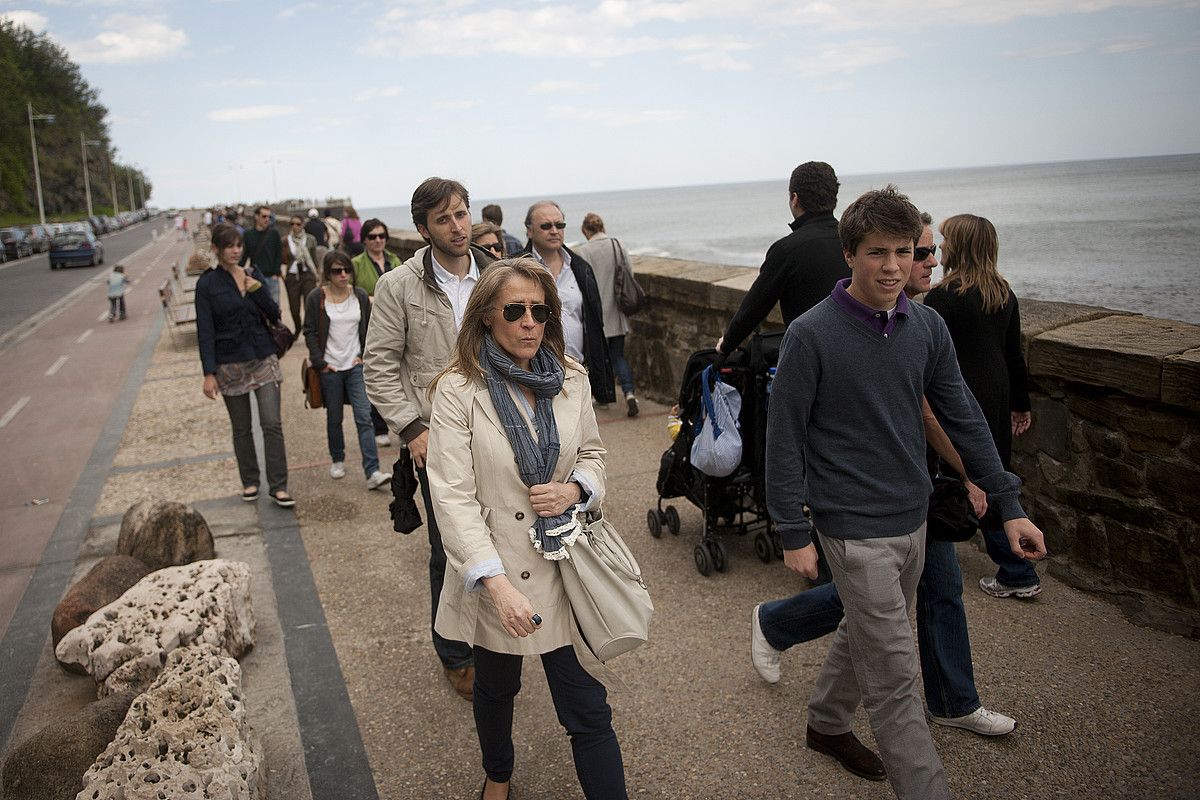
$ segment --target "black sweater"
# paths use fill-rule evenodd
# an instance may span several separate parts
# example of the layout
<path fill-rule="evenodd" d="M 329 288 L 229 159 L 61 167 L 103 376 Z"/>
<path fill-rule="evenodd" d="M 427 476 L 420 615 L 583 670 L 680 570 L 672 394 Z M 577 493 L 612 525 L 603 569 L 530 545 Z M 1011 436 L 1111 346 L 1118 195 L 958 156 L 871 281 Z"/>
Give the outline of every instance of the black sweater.
<path fill-rule="evenodd" d="M 324 357 L 327 342 L 330 320 L 325 310 L 323 289 L 319 286 L 306 296 L 303 332 L 309 355 L 309 361 L 319 372 L 327 366 Z M 365 350 L 365 339 L 371 311 L 371 302 L 365 291 L 358 287 L 353 287 L 353 291 L 359 302 L 361 315 L 358 327 L 358 334 L 360 345 L 360 352 Z"/>

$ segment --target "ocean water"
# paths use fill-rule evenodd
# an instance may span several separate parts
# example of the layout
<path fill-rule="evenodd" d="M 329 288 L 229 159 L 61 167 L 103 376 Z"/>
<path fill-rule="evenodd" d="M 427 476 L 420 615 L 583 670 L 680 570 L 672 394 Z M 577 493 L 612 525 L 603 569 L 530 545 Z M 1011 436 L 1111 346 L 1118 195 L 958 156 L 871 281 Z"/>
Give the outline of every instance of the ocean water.
<path fill-rule="evenodd" d="M 974 213 L 992 220 L 1000 236 L 999 268 L 1019 297 L 1089 304 L 1200 324 L 1200 154 L 869 175 L 842 175 L 837 213 L 865 190 L 893 182 L 937 222 L 956 213 Z M 587 211 L 600 213 L 608 231 L 634 253 L 757 267 L 770 243 L 788 233 L 787 175 L 776 181 L 563 195 L 553 197 L 563 208 L 568 224 L 568 238 L 583 239 L 578 226 Z M 492 201 L 502 205 L 508 230 L 523 240 L 523 215 L 535 197 L 483 198 L 471 198 L 475 210 Z M 376 216 L 399 228 L 412 228 L 408 206 L 365 209 L 362 216 Z"/>

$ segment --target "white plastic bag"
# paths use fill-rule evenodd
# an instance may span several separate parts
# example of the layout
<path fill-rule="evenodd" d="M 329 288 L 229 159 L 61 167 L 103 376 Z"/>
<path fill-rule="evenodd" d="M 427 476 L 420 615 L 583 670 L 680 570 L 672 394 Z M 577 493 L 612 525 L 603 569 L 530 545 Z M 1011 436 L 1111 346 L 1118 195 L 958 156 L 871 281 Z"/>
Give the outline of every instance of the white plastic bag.
<path fill-rule="evenodd" d="M 711 477 L 726 477 L 738 468 L 742 457 L 742 442 L 737 425 L 741 407 L 741 398 L 736 389 L 723 382 L 713 366 L 705 367 L 702 377 L 702 423 L 691 447 L 691 464 Z"/>

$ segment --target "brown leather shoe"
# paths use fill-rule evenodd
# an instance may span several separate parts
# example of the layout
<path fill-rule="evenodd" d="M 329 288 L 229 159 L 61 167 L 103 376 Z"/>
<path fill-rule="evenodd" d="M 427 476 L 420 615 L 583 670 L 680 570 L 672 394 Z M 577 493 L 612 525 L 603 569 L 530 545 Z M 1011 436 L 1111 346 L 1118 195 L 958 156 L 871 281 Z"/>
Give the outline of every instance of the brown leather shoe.
<path fill-rule="evenodd" d="M 473 699 L 473 686 L 475 670 L 472 664 L 465 667 L 454 669 L 455 668 L 444 667 L 444 672 L 448 681 L 456 692 L 465 700 L 470 701 Z"/>
<path fill-rule="evenodd" d="M 860 742 L 852 732 L 834 735 L 821 734 L 808 727 L 806 731 L 806 743 L 808 748 L 833 757 L 848 771 L 867 780 L 880 781 L 886 780 L 887 776 L 884 766 L 878 756 Z"/>

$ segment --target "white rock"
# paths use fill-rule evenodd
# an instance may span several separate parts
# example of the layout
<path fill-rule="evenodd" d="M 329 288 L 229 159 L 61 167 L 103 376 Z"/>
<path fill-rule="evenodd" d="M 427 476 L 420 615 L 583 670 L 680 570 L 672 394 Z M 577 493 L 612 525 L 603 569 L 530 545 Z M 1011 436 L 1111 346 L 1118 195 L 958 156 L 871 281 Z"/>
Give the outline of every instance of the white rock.
<path fill-rule="evenodd" d="M 115 601 L 92 614 L 84 624 L 65 634 L 55 651 L 60 662 L 80 664 L 100 685 L 98 694 L 102 697 L 116 691 L 128 690 L 141 691 L 159 675 L 168 654 L 182 645 L 208 644 L 237 659 L 254 645 L 255 627 L 250 591 L 250 569 L 245 563 L 216 559 L 162 569 L 147 575 Z"/>
<path fill-rule="evenodd" d="M 134 700 L 115 737 L 83 776 L 83 787 L 76 800 L 148 800 L 206 798 L 217 800 L 260 800 L 266 792 L 261 773 L 261 758 L 251 738 L 251 732 L 241 694 L 241 671 L 237 662 L 210 645 L 177 648 L 167 657 L 165 667 L 147 691 Z"/>

